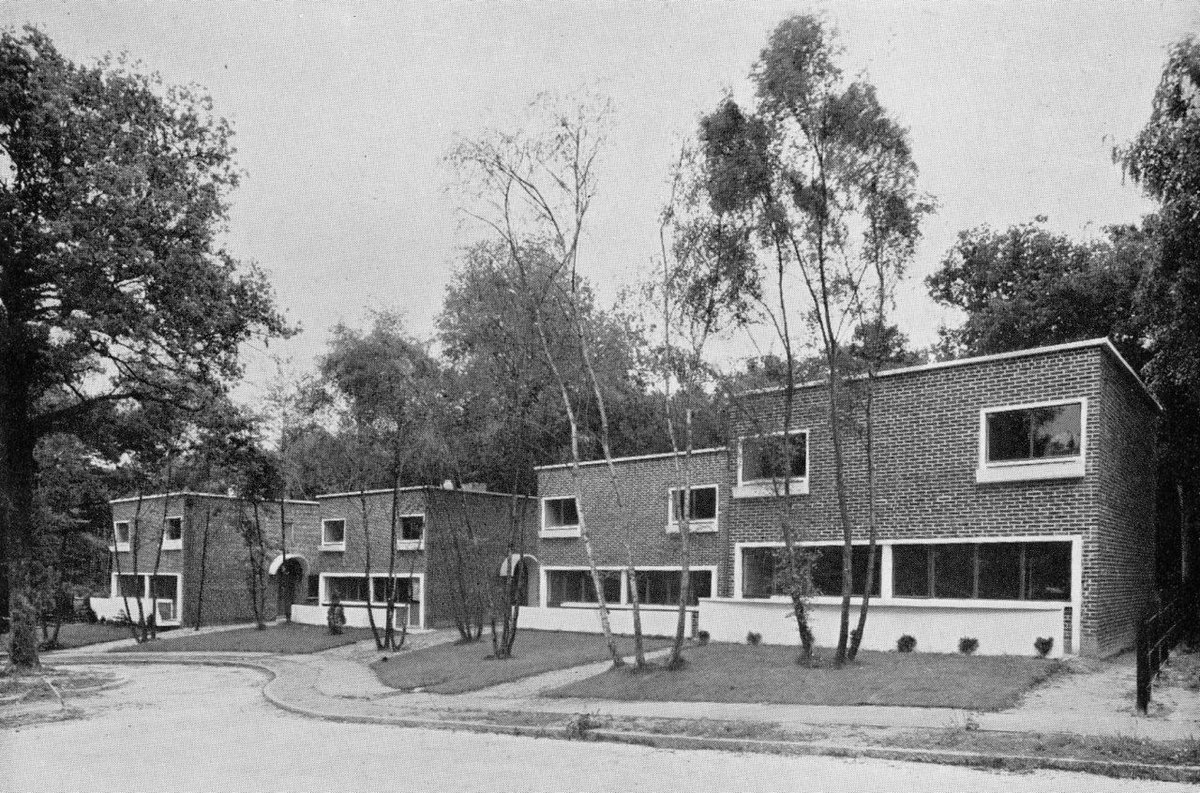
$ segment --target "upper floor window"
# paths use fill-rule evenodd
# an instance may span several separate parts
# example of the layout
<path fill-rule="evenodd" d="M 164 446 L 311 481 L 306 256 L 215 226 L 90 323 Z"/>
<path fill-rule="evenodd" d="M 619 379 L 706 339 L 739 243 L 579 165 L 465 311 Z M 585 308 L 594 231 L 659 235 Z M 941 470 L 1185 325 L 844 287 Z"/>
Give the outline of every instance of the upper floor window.
<path fill-rule="evenodd" d="M 692 486 L 689 491 L 687 516 L 689 532 L 717 532 L 717 519 L 718 487 L 714 485 Z M 678 532 L 680 517 L 683 513 L 684 489 L 671 489 L 669 518 L 667 532 Z"/>
<path fill-rule="evenodd" d="M 345 519 L 324 519 L 322 522 L 322 550 L 345 550 Z"/>
<path fill-rule="evenodd" d="M 167 517 L 164 526 L 162 546 L 164 550 L 182 549 L 183 518 L 181 516 Z"/>
<path fill-rule="evenodd" d="M 542 499 L 542 535 L 548 537 L 572 537 L 579 536 L 579 515 L 577 502 L 574 496 L 567 497 L 548 497 Z"/>
<path fill-rule="evenodd" d="M 740 438 L 738 445 L 738 484 L 734 491 L 734 497 L 782 495 L 785 491 L 791 494 L 808 494 L 808 431 L 798 431 L 785 434 L 781 433 Z"/>
<path fill-rule="evenodd" d="M 114 527 L 114 536 L 116 545 L 115 550 L 120 551 L 126 551 L 130 550 L 130 521 L 115 521 L 113 525 Z"/>
<path fill-rule="evenodd" d="M 423 539 L 425 518 L 423 514 L 416 515 L 405 515 L 400 517 L 400 530 L 397 539 L 397 550 L 417 550 L 423 547 Z"/>
<path fill-rule="evenodd" d="M 982 482 L 1075 477 L 1084 475 L 1084 433 L 1086 409 L 1085 399 L 1049 403 L 986 409 L 981 414 L 980 464 L 976 480 Z"/>

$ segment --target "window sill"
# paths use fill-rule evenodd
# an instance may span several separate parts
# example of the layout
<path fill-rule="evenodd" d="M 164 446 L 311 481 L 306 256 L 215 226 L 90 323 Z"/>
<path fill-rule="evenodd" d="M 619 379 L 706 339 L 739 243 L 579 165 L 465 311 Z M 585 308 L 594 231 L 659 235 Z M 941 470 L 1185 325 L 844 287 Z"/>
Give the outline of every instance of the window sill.
<path fill-rule="evenodd" d="M 871 608 L 914 608 L 984 610 L 1049 611 L 1058 610 L 1073 604 L 1071 600 L 1052 601 L 1046 600 L 1002 600 L 894 597 L 885 599 L 878 596 L 871 596 Z M 773 596 L 766 598 L 743 597 L 730 598 L 701 598 L 701 600 L 713 600 L 721 602 L 728 602 L 770 604 L 790 606 L 792 601 L 787 597 Z M 815 596 L 808 599 L 811 605 L 834 606 L 841 604 L 841 598 L 832 596 Z M 854 594 L 851 598 L 852 605 L 861 603 L 862 597 Z"/>
<path fill-rule="evenodd" d="M 345 552 L 346 546 L 344 542 L 340 543 L 322 543 L 320 547 L 320 551 L 325 552 Z"/>
<path fill-rule="evenodd" d="M 575 527 L 542 529 L 539 535 L 541 539 L 574 538 L 579 538 L 581 534 L 579 527 Z"/>
<path fill-rule="evenodd" d="M 1063 461 L 1024 463 L 1009 465 L 986 465 L 976 470 L 976 483 L 989 483 L 1076 478 L 1082 478 L 1085 474 L 1085 465 L 1082 458 Z"/>
<path fill-rule="evenodd" d="M 115 546 L 109 545 L 110 552 L 130 552 L 131 548 L 130 543 L 126 542 L 118 542 Z"/>
<path fill-rule="evenodd" d="M 689 534 L 704 533 L 715 533 L 719 530 L 715 519 L 713 520 L 693 520 L 688 523 Z M 671 523 L 666 526 L 666 533 L 671 534 L 678 534 L 680 530 L 678 523 Z"/>
<path fill-rule="evenodd" d="M 182 550 L 182 540 L 164 540 L 162 544 L 162 550 L 167 551 L 173 551 Z"/>
<path fill-rule="evenodd" d="M 424 544 L 423 540 L 396 540 L 396 551 L 420 551 L 424 550 Z"/>
<path fill-rule="evenodd" d="M 755 482 L 757 483 L 740 484 L 732 487 L 732 498 L 764 498 L 776 496 L 775 484 L 771 482 Z M 806 478 L 791 480 L 789 484 L 789 496 L 809 495 L 809 482 Z M 783 495 L 781 483 L 779 496 Z"/>

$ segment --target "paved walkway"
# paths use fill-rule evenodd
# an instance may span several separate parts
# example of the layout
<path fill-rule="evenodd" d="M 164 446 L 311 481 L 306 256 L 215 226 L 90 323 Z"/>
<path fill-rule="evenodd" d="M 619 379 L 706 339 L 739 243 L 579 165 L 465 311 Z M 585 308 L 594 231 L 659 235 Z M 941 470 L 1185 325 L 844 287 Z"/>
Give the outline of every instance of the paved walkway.
<path fill-rule="evenodd" d="M 628 702 L 543 697 L 542 692 L 605 671 L 608 661 L 556 671 L 470 693 L 451 695 L 401 692 L 383 685 L 368 666 L 380 656 L 369 641 L 312 654 L 291 656 L 248 653 L 164 653 L 108 654 L 109 645 L 57 652 L 47 657 L 48 663 L 186 663 L 250 665 L 273 676 L 263 689 L 268 699 L 285 709 L 318 717 L 352 721 L 410 723 L 415 720 L 466 718 L 491 711 L 548 714 L 586 714 L 624 718 L 658 718 L 723 720 L 762 723 L 792 730 L 821 725 L 921 729 L 966 728 L 1006 732 L 1065 733 L 1163 741 L 1200 737 L 1200 693 L 1172 687 L 1157 687 L 1150 716 L 1140 716 L 1133 712 L 1134 667 L 1128 657 L 1111 663 L 1078 659 L 1072 662 L 1078 671 L 1061 675 L 1027 697 L 1018 708 L 994 714 L 954 709 L 871 706 L 821 706 L 679 702 Z M 436 631 L 408 636 L 412 650 L 456 638 L 454 631 Z"/>

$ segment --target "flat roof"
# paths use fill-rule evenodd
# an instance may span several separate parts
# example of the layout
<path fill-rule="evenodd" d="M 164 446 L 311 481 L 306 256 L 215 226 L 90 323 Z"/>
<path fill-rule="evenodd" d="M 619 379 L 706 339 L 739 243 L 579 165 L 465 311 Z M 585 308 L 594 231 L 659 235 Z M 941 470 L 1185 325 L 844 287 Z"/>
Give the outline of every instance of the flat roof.
<path fill-rule="evenodd" d="M 314 498 L 321 499 L 386 494 L 394 492 L 409 492 L 421 490 L 428 490 L 474 494 L 509 498 L 513 497 L 522 498 L 535 498 L 529 495 L 501 493 L 492 491 L 457 488 L 449 489 L 432 485 L 420 485 L 416 486 L 406 486 L 398 488 L 385 488 L 362 490 L 358 490 L 327 494 L 319 494 Z"/>
<path fill-rule="evenodd" d="M 1164 408 L 1139 375 L 1120 353 L 1110 339 L 1106 337 L 1091 339 L 1013 351 L 983 355 L 884 370 L 876 374 L 877 378 L 889 377 L 1024 357 L 1095 347 L 1107 350 L 1120 363 L 1122 367 L 1136 382 L 1144 394 L 1160 411 Z M 785 390 L 783 385 L 743 391 L 741 395 L 751 395 L 775 393 Z M 797 388 L 808 388 L 823 385 L 827 382 L 823 379 L 806 381 L 795 386 Z M 856 375 L 853 379 L 863 379 L 866 375 Z"/>
<path fill-rule="evenodd" d="M 231 500 L 248 500 L 241 497 L 226 494 L 191 491 L 174 491 L 166 493 L 149 494 L 113 499 L 109 500 L 109 504 L 127 503 L 161 498 L 182 497 L 192 496 L 196 497 L 215 498 Z M 319 505 L 316 501 L 293 499 L 283 499 L 284 503 L 312 505 Z M 280 499 L 262 499 L 263 503 L 279 503 Z"/>
<path fill-rule="evenodd" d="M 613 463 L 626 463 L 639 461 L 671 458 L 677 456 L 681 458 L 686 456 L 686 452 L 669 452 L 612 458 Z M 728 447 L 714 447 L 691 451 L 691 455 L 723 453 L 728 451 Z M 534 466 L 535 471 L 574 467 L 574 462 Z M 580 467 L 603 465 L 607 463 L 606 459 L 583 461 L 579 463 Z"/>

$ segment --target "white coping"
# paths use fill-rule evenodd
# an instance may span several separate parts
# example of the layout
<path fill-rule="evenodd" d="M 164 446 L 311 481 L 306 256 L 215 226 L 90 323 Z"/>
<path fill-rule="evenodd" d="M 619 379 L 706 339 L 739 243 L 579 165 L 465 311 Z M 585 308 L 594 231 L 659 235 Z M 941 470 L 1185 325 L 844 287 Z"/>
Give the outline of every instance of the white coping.
<path fill-rule="evenodd" d="M 687 456 L 686 452 L 677 453 L 673 452 L 619 457 L 612 458 L 613 463 L 623 463 L 676 457 L 683 458 Z M 728 451 L 728 447 L 712 447 L 692 451 L 691 455 L 723 453 Z M 542 465 L 533 467 L 535 471 L 574 467 L 574 462 Z M 606 459 L 579 462 L 580 467 L 594 466 L 608 464 Z"/>
<path fill-rule="evenodd" d="M 112 499 L 107 502 L 110 504 L 127 503 L 163 498 L 195 496 L 193 497 L 217 498 L 230 500 L 249 501 L 248 498 L 225 494 L 191 491 L 173 491 L 165 493 L 150 494 Z M 294 499 L 284 499 L 284 503 L 312 505 L 319 505 L 317 501 Z M 262 499 L 263 503 L 279 503 L 279 499 Z"/>
<path fill-rule="evenodd" d="M 1108 337 L 1090 339 L 1027 349 L 969 357 L 885 370 L 877 373 L 875 377 L 880 378 L 989 362 L 1094 347 L 1106 348 L 1122 365 L 1125 370 L 1133 377 L 1143 392 L 1155 405 L 1161 411 L 1164 407 L 1150 390 L 1137 372 L 1123 357 Z M 785 389 L 781 385 L 739 392 L 739 396 L 774 393 Z M 796 384 L 795 389 L 815 387 L 824 384 L 826 380 L 812 380 Z M 864 379 L 863 374 L 850 379 Z"/>
<path fill-rule="evenodd" d="M 423 490 L 434 490 L 457 493 L 464 493 L 511 498 L 533 499 L 537 497 L 520 494 L 513 494 L 482 490 L 471 490 L 460 488 L 448 489 L 432 485 L 419 485 L 417 486 L 406 486 L 398 488 L 385 488 L 365 490 L 358 490 L 327 494 L 319 494 L 314 498 L 319 499 L 385 494 L 395 492 L 411 492 Z"/>

